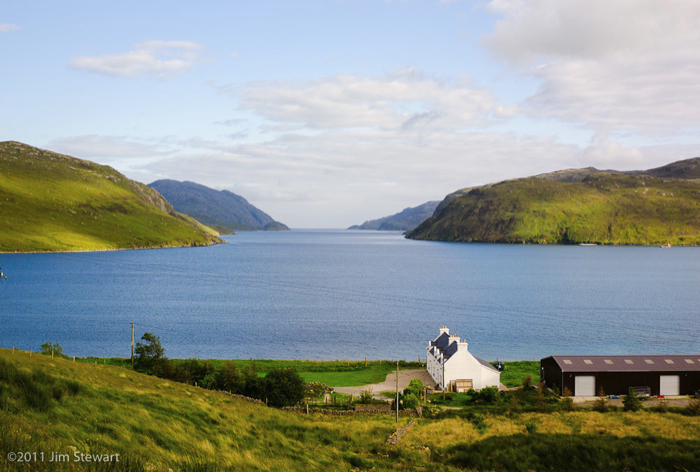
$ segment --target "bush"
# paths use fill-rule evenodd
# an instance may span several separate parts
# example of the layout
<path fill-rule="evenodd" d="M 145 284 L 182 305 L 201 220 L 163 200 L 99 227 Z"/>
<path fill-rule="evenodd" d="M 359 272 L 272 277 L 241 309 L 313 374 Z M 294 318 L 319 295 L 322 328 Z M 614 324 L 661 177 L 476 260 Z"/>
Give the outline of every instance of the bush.
<path fill-rule="evenodd" d="M 537 385 L 536 394 L 536 402 L 535 406 L 536 410 L 542 412 L 546 411 L 547 407 L 544 387 L 545 383 L 540 381 Z"/>
<path fill-rule="evenodd" d="M 471 416 L 471 422 L 474 426 L 477 431 L 481 434 L 485 433 L 487 426 L 485 422 L 485 418 L 483 415 L 479 414 L 475 414 Z"/>
<path fill-rule="evenodd" d="M 576 406 L 572 398 L 571 399 L 572 393 L 568 387 L 564 387 L 561 410 L 569 412 L 576 410 Z"/>
<path fill-rule="evenodd" d="M 40 345 L 40 354 L 45 355 L 51 356 L 52 352 L 54 357 L 63 358 L 68 358 L 68 356 L 64 355 L 62 351 L 62 348 L 59 343 L 52 344 L 51 342 L 46 342 Z"/>
<path fill-rule="evenodd" d="M 370 387 L 370 389 L 362 390 L 359 397 L 355 402 L 355 403 L 362 404 L 370 404 L 374 403 L 375 400 L 373 395 L 373 391 Z"/>
<path fill-rule="evenodd" d="M 690 416 L 700 416 L 700 400 L 699 398 L 695 398 L 690 400 L 689 404 L 683 409 L 683 413 Z"/>
<path fill-rule="evenodd" d="M 217 388 L 217 383 L 216 374 L 214 373 L 209 373 L 204 377 L 198 385 L 199 385 L 203 388 L 212 390 Z"/>
<path fill-rule="evenodd" d="M 599 391 L 598 398 L 593 402 L 592 410 L 597 412 L 604 413 L 610 411 L 609 403 L 602 387 Z"/>
<path fill-rule="evenodd" d="M 411 394 L 415 395 L 419 400 L 422 394 L 424 385 L 421 380 L 417 379 L 412 379 L 407 387 L 403 390 L 403 394 L 406 395 Z"/>
<path fill-rule="evenodd" d="M 624 411 L 630 411 L 634 412 L 639 411 L 642 407 L 642 400 L 634 389 L 630 387 L 628 393 L 623 400 Z"/>
<path fill-rule="evenodd" d="M 269 404 L 276 407 L 293 406 L 302 401 L 305 397 L 306 390 L 304 381 L 301 377 L 295 370 L 289 369 L 276 368 L 269 371 L 264 380 L 266 396 Z"/>
<path fill-rule="evenodd" d="M 144 333 L 141 339 L 146 342 L 136 342 L 134 365 L 134 370 L 150 375 L 155 375 L 159 377 L 164 377 L 167 371 L 167 359 L 164 354 L 164 349 L 161 344 L 159 337 L 151 333 Z"/>
<path fill-rule="evenodd" d="M 533 434 L 537 432 L 537 430 L 538 426 L 536 421 L 534 420 L 530 420 L 525 423 L 526 430 L 529 434 Z"/>
<path fill-rule="evenodd" d="M 223 365 L 216 373 L 216 384 L 218 389 L 238 394 L 242 392 L 244 384 L 243 379 L 237 368 L 235 363 L 231 361 L 227 361 Z"/>
<path fill-rule="evenodd" d="M 497 387 L 485 387 L 480 390 L 476 396 L 476 399 L 481 401 L 485 403 L 494 403 L 498 401 L 499 397 L 499 391 Z"/>
<path fill-rule="evenodd" d="M 418 396 L 412 393 L 403 396 L 402 403 L 404 409 L 414 409 L 421 404 L 420 403 Z"/>

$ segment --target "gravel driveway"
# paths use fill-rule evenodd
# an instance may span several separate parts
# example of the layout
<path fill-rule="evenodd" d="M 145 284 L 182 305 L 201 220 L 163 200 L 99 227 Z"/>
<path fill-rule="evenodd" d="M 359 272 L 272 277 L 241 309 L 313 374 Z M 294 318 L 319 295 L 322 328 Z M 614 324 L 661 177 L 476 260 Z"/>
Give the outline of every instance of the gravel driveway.
<path fill-rule="evenodd" d="M 396 389 L 396 372 L 388 373 L 385 381 L 381 383 L 370 385 L 350 387 L 334 387 L 334 391 L 345 394 L 357 396 L 364 390 L 372 389 L 373 393 L 376 395 L 383 391 Z M 435 383 L 426 369 L 413 369 L 411 370 L 399 370 L 399 390 L 405 389 L 413 378 L 420 379 L 424 384 L 434 387 Z"/>

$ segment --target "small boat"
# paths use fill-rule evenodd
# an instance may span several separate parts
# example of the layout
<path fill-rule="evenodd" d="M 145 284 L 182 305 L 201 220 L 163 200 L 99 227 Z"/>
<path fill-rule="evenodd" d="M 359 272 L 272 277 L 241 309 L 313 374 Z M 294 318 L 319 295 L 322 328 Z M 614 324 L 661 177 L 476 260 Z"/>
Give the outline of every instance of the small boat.
<path fill-rule="evenodd" d="M 595 243 L 580 243 L 579 246 L 597 246 L 597 244 Z"/>
<path fill-rule="evenodd" d="M 667 242 L 666 244 L 659 246 L 662 248 L 671 248 L 671 247 L 670 243 Z"/>

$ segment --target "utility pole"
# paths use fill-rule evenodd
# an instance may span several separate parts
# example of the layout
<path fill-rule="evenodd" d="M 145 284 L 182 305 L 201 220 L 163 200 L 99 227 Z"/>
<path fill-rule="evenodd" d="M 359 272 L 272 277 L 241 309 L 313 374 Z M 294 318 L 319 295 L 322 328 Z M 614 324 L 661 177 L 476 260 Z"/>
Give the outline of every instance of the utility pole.
<path fill-rule="evenodd" d="M 131 322 L 131 359 L 132 371 L 134 367 L 134 322 Z"/>
<path fill-rule="evenodd" d="M 398 423 L 399 415 L 399 394 L 398 390 L 399 380 L 399 363 L 397 360 L 396 373 L 396 423 Z"/>

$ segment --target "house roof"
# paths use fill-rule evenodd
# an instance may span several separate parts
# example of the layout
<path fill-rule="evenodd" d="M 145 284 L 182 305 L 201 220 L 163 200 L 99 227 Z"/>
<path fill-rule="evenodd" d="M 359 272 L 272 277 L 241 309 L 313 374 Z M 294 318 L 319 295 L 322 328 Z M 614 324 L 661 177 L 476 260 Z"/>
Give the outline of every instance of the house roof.
<path fill-rule="evenodd" d="M 432 347 L 428 351 L 431 355 L 435 355 L 439 353 L 443 353 L 443 358 L 447 360 L 458 351 L 458 342 L 449 343 L 450 337 L 447 333 L 441 333 L 435 340 L 430 342 Z M 480 364 L 496 372 L 500 372 L 496 368 L 491 365 L 488 361 L 474 356 Z"/>
<path fill-rule="evenodd" d="M 501 372 L 497 369 L 487 361 L 478 357 L 474 356 L 482 365 L 496 372 Z"/>
<path fill-rule="evenodd" d="M 652 372 L 663 371 L 668 372 L 691 371 L 700 372 L 700 354 L 692 355 L 645 355 L 623 356 L 550 356 L 564 372 Z"/>

